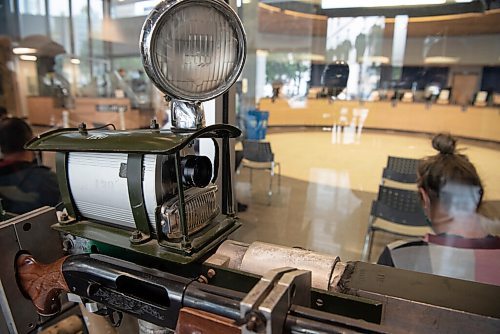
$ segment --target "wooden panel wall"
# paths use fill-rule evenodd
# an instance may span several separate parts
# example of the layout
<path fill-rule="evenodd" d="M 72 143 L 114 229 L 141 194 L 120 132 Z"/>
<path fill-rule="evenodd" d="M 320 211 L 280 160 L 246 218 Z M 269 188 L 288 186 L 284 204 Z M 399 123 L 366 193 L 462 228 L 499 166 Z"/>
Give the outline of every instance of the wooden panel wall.
<path fill-rule="evenodd" d="M 74 109 L 69 109 L 70 126 L 76 126 L 78 123 L 85 122 L 89 128 L 101 124 L 113 123 L 118 129 L 120 125 L 119 113 L 115 111 L 97 111 L 97 104 L 105 108 L 106 105 L 125 106 L 126 110 L 124 114 L 125 118 L 125 125 L 127 129 L 131 129 L 143 127 L 149 125 L 149 120 L 143 120 L 138 109 L 131 109 L 130 101 L 126 98 L 76 98 Z M 62 125 L 62 113 L 63 109 L 54 107 L 53 99 L 50 97 L 27 97 L 28 102 L 29 120 L 31 124 L 42 125 Z"/>
<path fill-rule="evenodd" d="M 500 108 L 480 107 L 469 107 L 464 111 L 461 106 L 453 105 L 433 105 L 429 107 L 422 103 L 399 103 L 394 106 L 389 102 L 366 102 L 361 104 L 357 101 L 337 101 L 330 103 L 325 99 L 311 99 L 303 102 L 291 103 L 284 99 L 280 99 L 273 103 L 268 99 L 262 99 L 260 103 L 260 110 L 269 111 L 269 126 L 276 126 L 302 125 L 315 126 L 347 125 L 352 123 L 370 128 L 399 130 L 432 133 L 443 131 L 450 132 L 454 135 L 500 142 Z"/>

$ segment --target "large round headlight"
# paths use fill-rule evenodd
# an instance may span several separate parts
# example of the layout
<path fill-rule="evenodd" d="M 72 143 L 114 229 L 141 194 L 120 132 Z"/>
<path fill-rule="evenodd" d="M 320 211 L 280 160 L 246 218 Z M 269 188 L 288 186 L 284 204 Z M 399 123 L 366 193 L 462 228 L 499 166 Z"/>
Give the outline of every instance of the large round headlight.
<path fill-rule="evenodd" d="M 167 95 L 175 99 L 191 101 L 205 101 L 216 97 L 225 92 L 234 82 L 238 77 L 244 64 L 246 52 L 246 38 L 241 22 L 235 12 L 224 2 L 217 0 L 167 0 L 158 4 L 148 17 L 143 27 L 141 35 L 141 52 L 146 73 L 160 90 Z"/>

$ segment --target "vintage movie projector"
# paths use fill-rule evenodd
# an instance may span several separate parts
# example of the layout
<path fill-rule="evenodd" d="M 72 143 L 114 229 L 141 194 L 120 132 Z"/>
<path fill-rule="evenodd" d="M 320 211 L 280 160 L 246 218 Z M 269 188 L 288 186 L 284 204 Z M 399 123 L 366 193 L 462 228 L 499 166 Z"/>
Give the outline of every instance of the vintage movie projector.
<path fill-rule="evenodd" d="M 109 317 L 118 326 L 121 313 L 138 319 L 140 333 L 190 333 L 205 334 L 234 333 L 362 333 L 457 331 L 484 333 L 497 331 L 500 325 L 500 287 L 407 271 L 355 261 L 343 262 L 335 256 L 256 242 L 248 245 L 226 239 L 239 225 L 232 209 L 230 150 L 229 139 L 240 135 L 240 130 L 228 124 L 228 89 L 238 77 L 245 59 L 245 35 L 237 14 L 221 0 L 170 0 L 159 3 L 147 18 L 141 36 L 141 51 L 146 72 L 158 88 L 171 100 L 173 129 L 161 131 L 153 121 L 150 129 L 130 131 L 79 128 L 58 130 L 44 134 L 29 143 L 28 149 L 57 151 L 57 172 L 66 211 L 52 228 L 64 234 L 64 247 L 71 254 L 63 257 L 54 236 L 47 227 L 55 220 L 55 209 L 45 207 L 0 224 L 0 239 L 7 248 L 0 265 L 15 269 L 15 274 L 8 270 L 0 271 L 0 304 L 8 333 L 36 333 L 46 318 L 61 310 L 60 294 L 66 292 L 70 300 L 80 301 L 91 312 Z M 201 102 L 222 95 L 222 124 L 205 126 Z M 196 139 L 214 138 L 215 154 L 214 160 L 196 153 Z M 340 89 L 348 74 L 345 64 L 338 64 L 333 86 Z M 220 193 L 216 184 L 220 173 Z"/>

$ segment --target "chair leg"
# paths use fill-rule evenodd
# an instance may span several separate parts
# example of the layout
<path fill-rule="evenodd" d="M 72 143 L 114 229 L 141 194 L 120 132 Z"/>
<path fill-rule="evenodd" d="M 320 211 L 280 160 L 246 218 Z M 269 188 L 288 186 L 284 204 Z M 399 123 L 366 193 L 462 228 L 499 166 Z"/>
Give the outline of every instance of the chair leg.
<path fill-rule="evenodd" d="M 281 167 L 279 162 L 277 163 L 276 164 L 278 168 L 278 193 L 280 193 L 281 187 Z"/>
<path fill-rule="evenodd" d="M 271 204 L 272 192 L 272 185 L 274 174 L 274 163 L 272 163 L 270 171 L 270 179 L 268 195 L 269 195 L 269 204 Z"/>
<path fill-rule="evenodd" d="M 372 234 L 372 229 L 369 227 L 367 231 L 365 236 L 365 240 L 361 256 L 361 261 L 366 262 L 368 262 L 370 255 L 369 255 L 371 251 L 370 249 L 371 247 L 373 237 Z"/>
<path fill-rule="evenodd" d="M 367 259 L 368 263 L 370 261 L 372 252 L 374 238 L 375 234 L 375 230 L 372 229 L 371 234 L 369 247 Z"/>
<path fill-rule="evenodd" d="M 372 229 L 372 225 L 374 221 L 374 217 L 370 216 L 369 220 L 368 227 L 365 237 L 365 241 L 363 247 L 361 258 L 361 261 L 365 262 L 369 261 L 369 260 L 371 253 L 371 249 L 373 241 L 373 236 L 374 230 Z"/>

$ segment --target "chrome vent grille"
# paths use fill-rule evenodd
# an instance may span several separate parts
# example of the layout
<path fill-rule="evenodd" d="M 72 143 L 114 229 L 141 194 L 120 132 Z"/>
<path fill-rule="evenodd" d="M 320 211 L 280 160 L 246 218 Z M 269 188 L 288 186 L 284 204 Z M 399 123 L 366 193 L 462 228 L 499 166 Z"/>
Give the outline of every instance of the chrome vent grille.
<path fill-rule="evenodd" d="M 216 201 L 216 196 L 217 186 L 213 185 L 203 188 L 191 188 L 186 190 L 184 194 L 185 200 L 185 205 L 186 219 L 188 227 L 188 234 L 190 235 L 198 231 L 210 223 L 211 219 L 215 217 L 219 212 L 219 208 Z M 163 233 L 167 238 L 172 239 L 180 238 L 182 235 L 180 224 L 180 216 L 178 208 L 178 198 L 177 196 L 163 204 L 161 208 L 162 220 L 161 224 Z"/>

